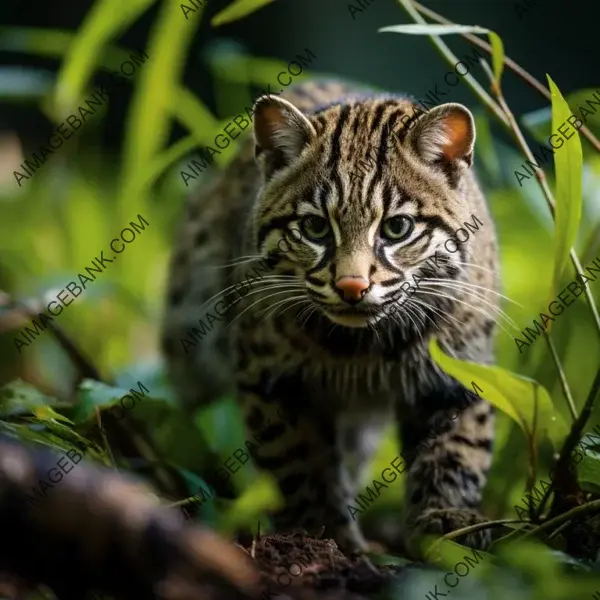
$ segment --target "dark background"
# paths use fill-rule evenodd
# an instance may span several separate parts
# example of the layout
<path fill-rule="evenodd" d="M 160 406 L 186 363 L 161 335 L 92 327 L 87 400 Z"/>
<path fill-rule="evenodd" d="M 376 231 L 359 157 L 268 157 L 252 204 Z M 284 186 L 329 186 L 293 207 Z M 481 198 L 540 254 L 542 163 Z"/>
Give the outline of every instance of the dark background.
<path fill-rule="evenodd" d="M 208 4 L 186 64 L 185 83 L 214 110 L 211 81 L 202 57 L 217 38 L 228 38 L 240 44 L 250 55 L 289 59 L 308 46 L 317 56 L 313 70 L 356 79 L 395 91 L 409 93 L 419 98 L 442 79 L 448 68 L 426 36 L 409 36 L 390 33 L 377 33 L 378 27 L 411 22 L 395 0 L 374 0 L 352 18 L 348 6 L 360 6 L 357 0 L 352 3 L 335 0 L 278 0 L 246 18 L 218 28 L 210 27 L 210 18 L 230 2 L 213 0 Z M 598 3 L 593 0 L 566 3 L 562 0 L 526 0 L 519 2 L 504 0 L 441 0 L 424 2 L 429 8 L 458 23 L 480 25 L 493 29 L 502 37 L 508 55 L 546 85 L 546 74 L 550 74 L 564 94 L 595 85 L 600 55 L 597 43 Z M 52 28 L 76 30 L 93 4 L 93 0 L 53 1 L 36 0 L 32 1 L 5 0 L 0 7 L 0 22 L 4 26 Z M 50 131 L 52 127 L 38 111 L 34 116 L 28 107 L 0 104 L 0 130 L 13 129 L 26 141 Z M 516 116 L 547 105 L 546 101 L 511 72 L 506 69 L 503 81 L 505 95 Z M 125 109 L 130 91 L 125 86 L 111 102 L 103 142 L 115 150 L 119 146 Z M 159 7 L 156 3 L 119 41 L 124 47 L 135 49 L 145 46 L 148 31 L 155 19 Z M 30 66 L 54 72 L 58 61 L 14 53 L 0 52 L 2 67 Z M 466 86 L 460 85 L 452 89 L 452 97 L 443 99 L 473 104 L 475 100 Z M 471 52 L 467 43 L 455 36 L 446 36 L 445 40 L 458 56 Z M 173 139 L 179 138 L 184 132 L 174 128 Z M 179 2 L 172 2 L 174 9 L 181 10 Z M 520 4 L 522 16 L 516 11 Z"/>

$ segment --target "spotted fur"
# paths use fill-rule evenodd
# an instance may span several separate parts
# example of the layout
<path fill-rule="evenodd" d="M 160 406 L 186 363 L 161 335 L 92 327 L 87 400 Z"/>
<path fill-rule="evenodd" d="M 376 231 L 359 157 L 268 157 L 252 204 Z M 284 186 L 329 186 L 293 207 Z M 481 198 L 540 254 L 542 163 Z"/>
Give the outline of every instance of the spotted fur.
<path fill-rule="evenodd" d="M 408 540 L 425 532 L 441 533 L 479 520 L 477 511 L 491 458 L 493 415 L 489 404 L 440 370 L 429 357 L 428 342 L 434 334 L 445 352 L 459 358 L 490 364 L 497 306 L 498 260 L 494 227 L 483 196 L 471 169 L 475 132 L 472 114 L 462 105 L 446 104 L 422 114 L 408 98 L 359 92 L 343 84 L 328 81 L 303 83 L 280 97 L 261 97 L 254 107 L 254 137 L 246 140 L 239 155 L 189 202 L 173 257 L 162 340 L 172 378 L 185 404 L 191 408 L 224 394 L 235 393 L 244 411 L 249 432 L 262 431 L 267 442 L 254 455 L 257 465 L 275 475 L 287 504 L 276 520 L 280 528 L 324 526 L 345 549 L 365 549 L 365 542 L 349 511 L 365 469 L 387 423 L 396 420 L 408 462 L 405 516 Z M 414 226 L 409 237 L 396 244 L 384 239 L 382 222 L 395 214 Z M 481 225 L 456 252 L 448 252 L 444 243 L 475 214 Z M 362 298 L 350 303 L 335 285 L 344 277 L 366 281 Z M 325 242 L 313 241 L 307 233 L 305 215 L 320 215 L 329 229 Z M 403 285 L 417 274 L 427 277 L 413 295 L 398 301 Z M 270 268 L 247 275 L 258 258 L 267 259 Z M 469 537 L 471 545 L 486 546 L 486 531 Z M 456 420 L 445 417 L 454 407 L 460 412 Z M 421 443 L 435 426 L 435 434 L 426 446 Z M 283 422 L 276 414 L 281 406 L 288 416 Z"/>

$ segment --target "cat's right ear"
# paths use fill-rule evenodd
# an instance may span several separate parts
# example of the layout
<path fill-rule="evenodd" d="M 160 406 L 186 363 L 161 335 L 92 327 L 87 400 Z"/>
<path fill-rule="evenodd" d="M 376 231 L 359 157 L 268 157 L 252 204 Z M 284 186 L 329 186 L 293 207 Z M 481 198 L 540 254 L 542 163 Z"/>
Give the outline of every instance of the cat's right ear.
<path fill-rule="evenodd" d="M 297 158 L 306 144 L 317 135 L 315 129 L 306 116 L 287 100 L 270 96 L 261 96 L 254 105 L 254 120 L 255 158 L 268 176 L 287 165 Z"/>

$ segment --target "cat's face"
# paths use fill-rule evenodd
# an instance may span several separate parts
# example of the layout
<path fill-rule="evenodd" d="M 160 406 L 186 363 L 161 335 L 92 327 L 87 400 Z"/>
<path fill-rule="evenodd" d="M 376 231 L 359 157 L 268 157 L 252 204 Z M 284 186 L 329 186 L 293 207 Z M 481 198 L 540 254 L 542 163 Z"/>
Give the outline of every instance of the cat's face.
<path fill-rule="evenodd" d="M 434 307 L 444 306 L 443 297 L 413 287 L 418 278 L 457 279 L 468 248 L 448 252 L 446 243 L 468 215 L 462 196 L 463 175 L 471 165 L 475 133 L 473 118 L 465 107 L 455 104 L 442 105 L 425 114 L 414 114 L 406 100 L 371 100 L 343 106 L 335 106 L 307 118 L 290 103 L 280 99 L 259 99 L 255 112 L 256 157 L 265 179 L 255 213 L 257 243 L 261 253 L 277 252 L 281 262 L 303 282 L 307 296 L 332 322 L 349 327 L 364 327 L 387 317 L 401 324 L 410 317 L 426 320 Z"/>

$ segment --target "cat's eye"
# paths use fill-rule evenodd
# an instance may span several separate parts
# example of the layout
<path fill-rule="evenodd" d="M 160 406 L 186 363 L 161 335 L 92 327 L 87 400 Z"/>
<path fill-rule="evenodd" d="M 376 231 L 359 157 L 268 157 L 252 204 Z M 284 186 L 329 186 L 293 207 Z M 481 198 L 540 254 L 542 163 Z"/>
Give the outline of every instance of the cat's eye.
<path fill-rule="evenodd" d="M 330 231 L 330 226 L 328 220 L 322 217 L 314 215 L 309 215 L 302 218 L 300 225 L 303 232 L 308 238 L 315 240 L 320 240 L 326 237 Z"/>
<path fill-rule="evenodd" d="M 398 241 L 407 237 L 412 231 L 414 227 L 414 222 L 410 217 L 398 215 L 387 219 L 383 222 L 381 230 L 384 237 L 390 240 Z"/>

